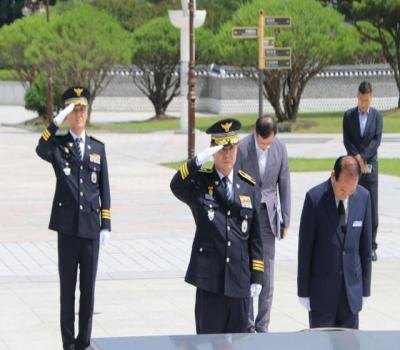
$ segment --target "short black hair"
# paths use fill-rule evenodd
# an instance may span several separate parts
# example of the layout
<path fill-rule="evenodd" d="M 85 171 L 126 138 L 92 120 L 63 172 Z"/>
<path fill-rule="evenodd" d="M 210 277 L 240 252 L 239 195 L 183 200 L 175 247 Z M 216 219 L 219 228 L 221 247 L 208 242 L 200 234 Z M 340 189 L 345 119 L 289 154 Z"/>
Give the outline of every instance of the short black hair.
<path fill-rule="evenodd" d="M 358 92 L 362 94 L 372 93 L 372 87 L 371 83 L 367 81 L 364 81 L 359 85 Z"/>
<path fill-rule="evenodd" d="M 336 159 L 334 166 L 334 174 L 336 181 L 338 181 L 342 172 L 345 172 L 352 176 L 357 176 L 359 179 L 361 175 L 361 169 L 359 163 L 355 157 L 353 156 L 341 156 Z"/>
<path fill-rule="evenodd" d="M 277 131 L 277 124 L 275 120 L 271 115 L 265 114 L 258 118 L 255 125 L 256 134 L 260 135 L 263 138 L 268 138 L 272 134 L 276 135 Z"/>

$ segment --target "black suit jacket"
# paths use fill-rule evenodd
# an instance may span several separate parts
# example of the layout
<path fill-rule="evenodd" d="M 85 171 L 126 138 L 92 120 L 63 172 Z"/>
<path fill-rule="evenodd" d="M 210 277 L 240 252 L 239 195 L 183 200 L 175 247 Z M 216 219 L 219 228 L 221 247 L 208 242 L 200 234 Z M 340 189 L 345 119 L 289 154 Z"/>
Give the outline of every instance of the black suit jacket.
<path fill-rule="evenodd" d="M 333 312 L 337 309 L 341 285 L 344 280 L 348 302 L 351 310 L 355 314 L 361 310 L 362 304 L 362 296 L 370 296 L 371 276 L 371 246 L 372 242 L 371 207 L 370 195 L 366 189 L 359 185 L 354 193 L 348 199 L 348 214 L 346 235 L 344 241 L 341 232 L 338 211 L 330 178 L 329 180 L 313 188 L 307 192 L 302 212 L 299 233 L 298 264 L 298 297 L 310 297 L 310 305 L 312 310 L 323 312 Z"/>
<path fill-rule="evenodd" d="M 49 228 L 58 232 L 84 238 L 97 239 L 101 228 L 111 230 L 110 192 L 107 162 L 104 143 L 86 135 L 84 157 L 82 161 L 77 154 L 72 136 L 69 132 L 65 135 L 55 135 L 58 127 L 52 122 L 43 133 L 39 141 L 36 151 L 39 156 L 52 164 L 57 180 Z"/>
<path fill-rule="evenodd" d="M 241 298 L 249 296 L 251 282 L 261 284 L 264 267 L 262 243 L 259 226 L 259 203 L 254 184 L 249 177 L 240 172 L 234 174 L 233 182 L 234 190 L 234 199 L 232 205 L 228 201 L 218 174 L 215 169 L 209 170 L 202 170 L 197 167 L 195 158 L 184 164 L 172 179 L 170 187 L 175 196 L 190 207 L 196 224 L 196 228 L 189 265 L 186 274 L 185 281 L 196 286 L 201 289 L 222 295 Z"/>
<path fill-rule="evenodd" d="M 367 175 L 372 178 L 377 177 L 377 158 L 378 160 L 377 151 L 381 142 L 383 123 L 381 114 L 374 108 L 370 107 L 367 121 L 363 137 L 360 133 L 360 126 L 358 112 L 358 106 L 345 112 L 343 119 L 343 140 L 346 150 L 349 155 L 355 155 L 360 154 L 365 161 L 373 166 L 372 173 Z"/>

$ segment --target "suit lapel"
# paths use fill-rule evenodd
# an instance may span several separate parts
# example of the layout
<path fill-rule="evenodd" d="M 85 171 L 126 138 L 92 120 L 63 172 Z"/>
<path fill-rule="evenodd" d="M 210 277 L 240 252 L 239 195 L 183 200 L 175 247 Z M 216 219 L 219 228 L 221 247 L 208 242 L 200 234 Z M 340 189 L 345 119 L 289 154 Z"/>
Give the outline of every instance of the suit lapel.
<path fill-rule="evenodd" d="M 350 196 L 348 200 L 348 209 L 347 207 L 348 212 L 347 223 L 346 227 L 346 231 L 345 242 L 344 241 L 345 246 L 347 246 L 349 242 L 349 234 L 351 231 L 352 223 L 354 222 L 355 218 L 355 212 L 354 208 L 356 207 L 354 203 L 355 203 L 356 199 L 354 194 Z"/>
<path fill-rule="evenodd" d="M 248 155 L 250 159 L 251 163 L 253 167 L 254 172 L 253 172 L 257 182 L 259 183 L 262 180 L 260 174 L 258 161 L 256 148 L 255 143 L 255 134 L 253 133 L 249 143 L 248 148 Z"/>
<path fill-rule="evenodd" d="M 66 136 L 66 147 L 68 147 L 68 148 L 73 156 L 73 158 L 76 160 L 74 161 L 80 162 L 81 161 L 77 152 L 75 145 L 74 140 L 71 134 L 68 131 L 68 133 Z"/>
<path fill-rule="evenodd" d="M 366 137 L 368 132 L 369 132 L 370 126 L 371 128 L 372 118 L 374 117 L 374 113 L 373 115 L 372 111 L 370 107 L 368 114 L 367 121 L 365 126 L 364 135 L 361 137 L 364 138 Z"/>
<path fill-rule="evenodd" d="M 214 166 L 214 170 L 212 176 L 212 182 L 215 187 L 215 191 L 216 195 L 219 199 L 221 203 L 225 205 L 227 207 L 231 206 L 230 205 L 227 198 L 225 193 L 225 189 L 223 187 L 222 183 L 216 170 Z"/>
<path fill-rule="evenodd" d="M 91 144 L 91 140 L 90 138 L 86 133 L 85 138 L 85 146 L 83 159 L 83 163 L 85 163 L 85 164 L 89 162 L 90 152 L 91 154 L 91 149 L 92 145 Z"/>
<path fill-rule="evenodd" d="M 340 244 L 342 245 L 343 243 L 340 232 L 338 210 L 336 205 L 336 201 L 333 190 L 330 178 L 327 182 L 327 190 L 324 195 L 324 203 L 326 207 L 329 219 L 330 219 L 332 225 L 335 229 L 335 233 L 338 239 Z"/>

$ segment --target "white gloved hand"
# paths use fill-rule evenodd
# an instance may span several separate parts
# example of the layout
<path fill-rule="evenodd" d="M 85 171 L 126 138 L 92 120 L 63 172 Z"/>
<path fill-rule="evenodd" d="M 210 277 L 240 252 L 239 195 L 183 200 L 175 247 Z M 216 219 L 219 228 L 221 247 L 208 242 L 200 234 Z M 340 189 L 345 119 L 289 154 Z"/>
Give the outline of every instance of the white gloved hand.
<path fill-rule="evenodd" d="M 368 297 L 364 297 L 363 295 L 362 300 L 362 308 L 363 308 L 367 305 L 368 301 Z"/>
<path fill-rule="evenodd" d="M 310 298 L 308 297 L 298 297 L 300 303 L 307 311 L 311 311 L 310 302 Z"/>
<path fill-rule="evenodd" d="M 103 247 L 104 246 L 108 243 L 107 242 L 110 238 L 110 232 L 108 230 L 104 229 L 103 228 L 100 232 L 100 243 Z"/>
<path fill-rule="evenodd" d="M 59 112 L 57 116 L 53 119 L 54 124 L 58 127 L 61 126 L 61 125 L 66 117 L 71 113 L 75 106 L 73 103 L 71 103 L 65 108 Z"/>
<path fill-rule="evenodd" d="M 219 146 L 213 146 L 206 149 L 200 153 L 196 156 L 196 162 L 197 166 L 201 166 L 202 165 L 208 161 L 212 159 L 210 158 L 216 153 L 224 147 L 221 145 L 217 145 Z"/>
<path fill-rule="evenodd" d="M 255 284 L 251 284 L 250 289 L 250 297 L 254 298 L 258 297 L 262 289 L 262 285 L 261 284 L 257 284 L 253 283 Z"/>

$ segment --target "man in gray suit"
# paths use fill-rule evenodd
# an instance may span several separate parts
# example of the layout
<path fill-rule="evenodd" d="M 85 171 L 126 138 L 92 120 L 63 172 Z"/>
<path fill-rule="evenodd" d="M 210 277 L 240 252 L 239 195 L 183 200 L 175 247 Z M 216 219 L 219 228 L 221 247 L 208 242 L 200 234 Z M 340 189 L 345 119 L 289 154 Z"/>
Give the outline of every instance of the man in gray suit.
<path fill-rule="evenodd" d="M 286 145 L 276 137 L 277 127 L 275 120 L 270 115 L 265 115 L 257 119 L 254 133 L 242 139 L 239 143 L 239 148 L 235 167 L 248 173 L 256 180 L 260 195 L 260 221 L 263 244 L 265 265 L 262 289 L 258 299 L 258 313 L 254 318 L 253 301 L 250 305 L 249 323 L 248 328 L 249 332 L 267 332 L 270 320 L 270 316 L 273 294 L 275 243 L 276 238 L 280 239 L 287 236 L 290 219 L 291 196 L 290 185 L 290 177 Z"/>

